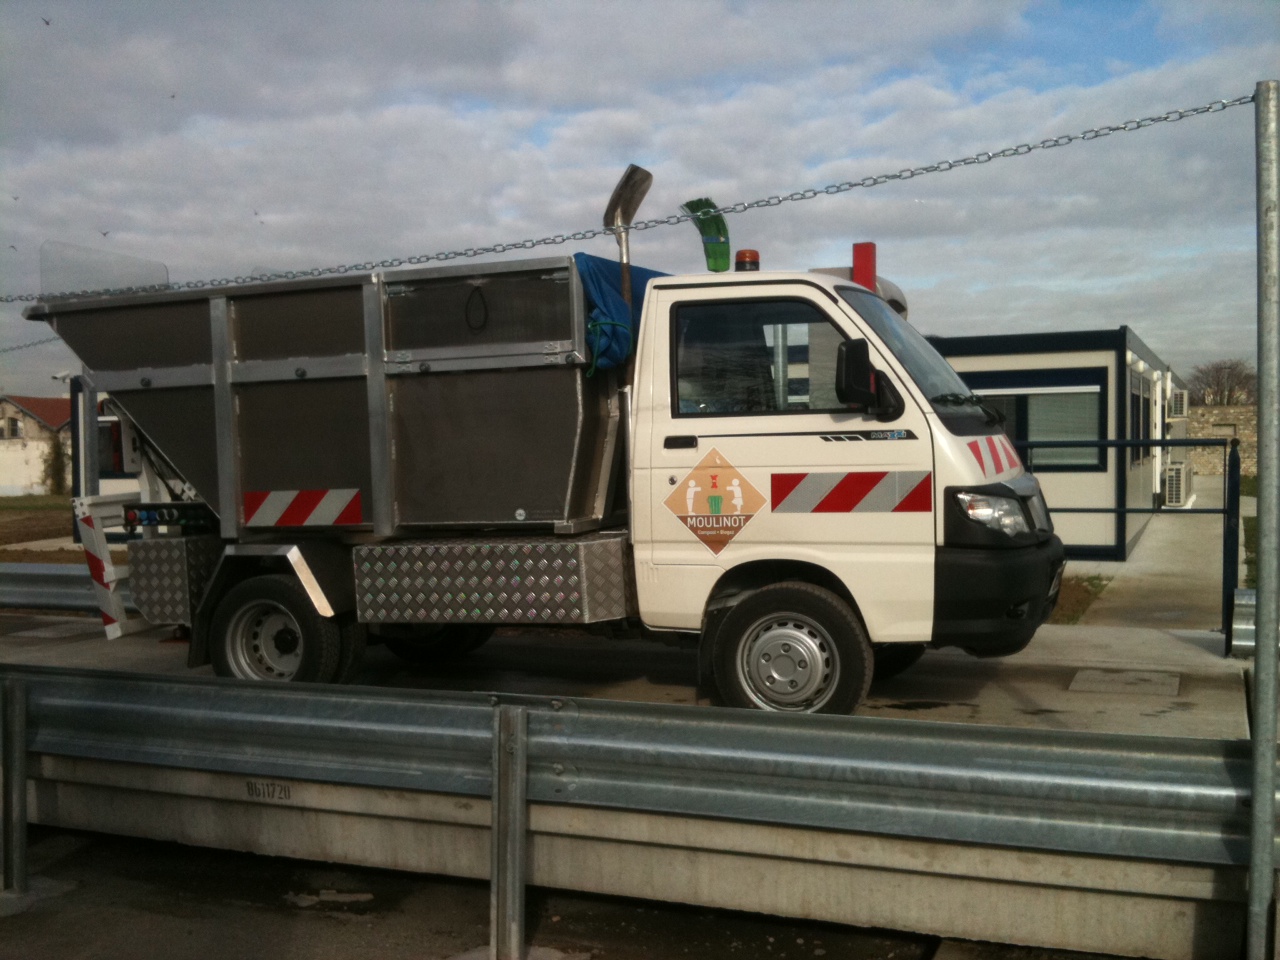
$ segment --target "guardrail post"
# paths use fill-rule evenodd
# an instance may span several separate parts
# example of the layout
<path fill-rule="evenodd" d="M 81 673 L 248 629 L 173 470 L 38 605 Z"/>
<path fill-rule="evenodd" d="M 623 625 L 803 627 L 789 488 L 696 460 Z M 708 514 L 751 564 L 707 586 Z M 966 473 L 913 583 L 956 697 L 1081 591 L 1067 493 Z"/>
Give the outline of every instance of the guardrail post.
<path fill-rule="evenodd" d="M 491 911 L 490 960 L 524 960 L 526 851 L 527 833 L 526 771 L 527 765 L 527 709 L 521 706 L 499 705 L 494 713 L 490 904 Z"/>
<path fill-rule="evenodd" d="M 26 684 L 21 679 L 9 678 L 3 684 L 2 750 L 0 754 L 4 785 L 3 820 L 3 890 L 22 895 L 27 892 L 27 701 Z"/>
<path fill-rule="evenodd" d="M 1230 656 L 1232 651 L 1234 611 L 1234 596 L 1238 583 L 1240 537 L 1240 470 L 1239 439 L 1232 438 L 1227 459 L 1226 482 L 1226 494 L 1224 514 L 1222 583 L 1222 627 L 1225 637 L 1225 655 Z"/>
<path fill-rule="evenodd" d="M 1278 553 L 1280 549 L 1280 358 L 1280 122 L 1280 80 L 1258 82 L 1254 94 L 1257 180 L 1258 503 L 1258 546 L 1252 746 L 1253 778 L 1247 957 L 1253 960 L 1269 957 L 1275 883 L 1275 790 L 1276 769 L 1277 619 L 1280 606 Z"/>

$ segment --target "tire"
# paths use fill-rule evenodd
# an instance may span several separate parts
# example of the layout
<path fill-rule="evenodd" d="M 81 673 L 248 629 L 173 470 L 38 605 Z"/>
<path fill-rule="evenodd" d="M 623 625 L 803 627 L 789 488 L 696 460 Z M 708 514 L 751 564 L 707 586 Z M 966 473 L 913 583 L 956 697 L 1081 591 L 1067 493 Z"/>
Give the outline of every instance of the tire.
<path fill-rule="evenodd" d="M 340 623 L 341 650 L 333 682 L 340 684 L 348 684 L 352 681 L 362 662 L 367 643 L 367 627 L 350 617 Z"/>
<path fill-rule="evenodd" d="M 736 604 L 726 615 L 714 639 L 713 668 L 718 690 L 728 706 L 794 713 L 850 714 L 865 696 L 872 678 L 873 658 L 871 647 L 860 621 L 847 604 L 829 590 L 803 582 L 785 582 L 756 590 Z"/>
<path fill-rule="evenodd" d="M 418 665 L 428 665 L 452 661 L 480 647 L 492 637 L 496 627 L 486 624 L 445 625 L 434 629 L 427 628 L 415 636 L 386 636 L 383 641 L 388 650 L 406 662 Z"/>
<path fill-rule="evenodd" d="M 294 577 L 285 575 L 264 575 L 245 580 L 231 588 L 217 606 L 211 625 L 211 657 L 215 671 L 220 676 L 249 680 L 287 682 L 330 682 L 336 673 L 343 646 L 339 625 L 333 620 L 319 615 L 304 590 Z"/>
<path fill-rule="evenodd" d="M 898 675 L 911 667 L 920 660 L 927 648 L 926 644 L 886 644 L 873 647 L 874 669 L 873 681 L 885 680 Z"/>

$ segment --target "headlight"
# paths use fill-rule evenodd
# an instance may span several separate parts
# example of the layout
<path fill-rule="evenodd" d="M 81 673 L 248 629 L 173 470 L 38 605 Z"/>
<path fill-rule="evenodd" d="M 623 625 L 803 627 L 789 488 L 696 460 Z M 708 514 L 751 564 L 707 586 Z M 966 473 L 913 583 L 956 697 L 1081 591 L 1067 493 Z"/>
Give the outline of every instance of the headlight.
<path fill-rule="evenodd" d="M 1011 536 L 1030 532 L 1027 521 L 1017 498 L 1004 497 L 957 491 L 956 496 L 964 513 L 970 520 Z"/>

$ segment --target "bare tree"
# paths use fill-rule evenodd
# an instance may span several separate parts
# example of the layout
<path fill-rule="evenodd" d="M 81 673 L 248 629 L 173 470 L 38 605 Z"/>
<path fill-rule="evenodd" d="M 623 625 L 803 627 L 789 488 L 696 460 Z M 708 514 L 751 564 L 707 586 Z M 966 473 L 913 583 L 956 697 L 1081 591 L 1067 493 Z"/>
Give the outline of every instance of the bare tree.
<path fill-rule="evenodd" d="M 1254 368 L 1246 361 L 1239 359 L 1213 361 L 1195 367 L 1187 381 L 1190 399 L 1193 405 L 1216 405 L 1227 406 L 1253 403 L 1256 398 L 1257 377 Z"/>

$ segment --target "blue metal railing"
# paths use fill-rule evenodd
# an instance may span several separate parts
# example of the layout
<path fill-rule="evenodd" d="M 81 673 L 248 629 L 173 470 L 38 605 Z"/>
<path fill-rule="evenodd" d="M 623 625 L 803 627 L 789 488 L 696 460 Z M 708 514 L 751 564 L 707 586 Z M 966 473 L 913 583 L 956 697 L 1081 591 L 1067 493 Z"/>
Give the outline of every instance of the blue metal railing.
<path fill-rule="evenodd" d="M 1240 512 L 1240 460 L 1238 439 L 1204 438 L 1200 439 L 1162 439 L 1079 441 L 1015 441 L 1015 446 L 1024 457 L 1028 471 L 1034 472 L 1034 449 L 1127 449 L 1215 447 L 1223 449 L 1226 462 L 1224 502 L 1222 507 L 1198 508 L 1178 508 L 1177 514 L 1214 514 L 1223 516 L 1221 613 L 1226 655 L 1231 653 L 1235 589 L 1238 585 Z M 1110 507 L 1054 507 L 1050 505 L 1051 514 L 1110 514 L 1124 517 L 1133 514 L 1169 513 L 1167 509 L 1159 507 L 1131 507 L 1127 505 Z"/>

